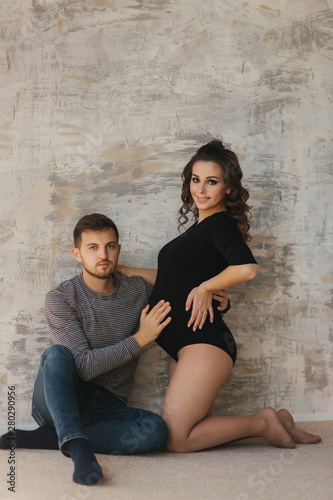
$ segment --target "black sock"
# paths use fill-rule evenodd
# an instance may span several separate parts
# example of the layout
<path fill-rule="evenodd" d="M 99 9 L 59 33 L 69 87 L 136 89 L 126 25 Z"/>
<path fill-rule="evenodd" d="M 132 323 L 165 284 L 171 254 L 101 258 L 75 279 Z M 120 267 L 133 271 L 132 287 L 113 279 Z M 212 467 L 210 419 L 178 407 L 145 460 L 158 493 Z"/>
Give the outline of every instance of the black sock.
<path fill-rule="evenodd" d="M 103 476 L 102 470 L 97 461 L 91 447 L 89 441 L 83 438 L 76 438 L 68 442 L 68 450 L 74 463 L 73 481 L 79 484 L 90 485 L 94 484 L 101 480 Z"/>
<path fill-rule="evenodd" d="M 15 448 L 42 449 L 47 449 L 54 450 L 59 449 L 58 444 L 58 438 L 54 427 L 44 425 L 32 431 L 20 430 L 16 429 L 13 433 L 12 431 L 5 434 L 0 437 L 0 448 L 5 449 L 11 446 L 15 446 Z"/>

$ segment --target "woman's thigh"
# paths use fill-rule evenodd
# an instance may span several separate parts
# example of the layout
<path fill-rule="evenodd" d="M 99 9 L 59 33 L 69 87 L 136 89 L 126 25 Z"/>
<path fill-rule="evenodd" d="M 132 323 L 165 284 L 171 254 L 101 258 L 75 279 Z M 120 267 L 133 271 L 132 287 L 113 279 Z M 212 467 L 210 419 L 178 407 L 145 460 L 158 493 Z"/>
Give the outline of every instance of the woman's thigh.
<path fill-rule="evenodd" d="M 165 420 L 168 426 L 171 435 L 178 434 L 180 439 L 188 435 L 193 427 L 199 422 L 206 417 L 213 404 L 219 390 L 227 378 L 232 368 L 233 363 L 229 355 L 224 351 L 214 346 L 206 344 L 196 344 L 187 346 L 181 349 L 178 354 L 178 361 L 174 369 L 166 394 L 161 415 Z"/>
<path fill-rule="evenodd" d="M 170 357 L 169 358 L 169 364 L 168 368 L 169 378 L 169 384 L 170 382 L 170 381 L 177 365 L 177 361 Z"/>

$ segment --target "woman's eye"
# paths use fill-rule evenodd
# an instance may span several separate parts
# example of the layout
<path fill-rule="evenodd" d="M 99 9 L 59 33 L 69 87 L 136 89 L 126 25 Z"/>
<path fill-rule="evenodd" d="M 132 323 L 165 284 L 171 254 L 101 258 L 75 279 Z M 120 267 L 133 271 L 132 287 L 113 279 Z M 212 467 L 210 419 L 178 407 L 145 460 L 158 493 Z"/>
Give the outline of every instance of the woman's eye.
<path fill-rule="evenodd" d="M 199 180 L 198 178 L 192 178 L 192 182 L 196 183 L 200 181 Z"/>
<path fill-rule="evenodd" d="M 212 185 L 216 185 L 217 183 L 218 182 L 214 180 L 210 180 L 209 179 L 208 184 Z"/>

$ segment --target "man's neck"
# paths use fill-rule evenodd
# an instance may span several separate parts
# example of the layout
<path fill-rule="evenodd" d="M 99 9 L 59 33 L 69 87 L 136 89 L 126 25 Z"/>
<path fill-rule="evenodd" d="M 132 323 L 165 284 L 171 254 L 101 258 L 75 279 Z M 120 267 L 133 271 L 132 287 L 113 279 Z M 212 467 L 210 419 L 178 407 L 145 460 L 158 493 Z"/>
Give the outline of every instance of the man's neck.
<path fill-rule="evenodd" d="M 101 294 L 108 294 L 112 293 L 115 289 L 116 285 L 116 280 L 114 276 L 112 275 L 107 279 L 100 279 L 93 276 L 92 276 L 84 270 L 83 271 L 83 279 L 87 286 L 95 292 Z"/>

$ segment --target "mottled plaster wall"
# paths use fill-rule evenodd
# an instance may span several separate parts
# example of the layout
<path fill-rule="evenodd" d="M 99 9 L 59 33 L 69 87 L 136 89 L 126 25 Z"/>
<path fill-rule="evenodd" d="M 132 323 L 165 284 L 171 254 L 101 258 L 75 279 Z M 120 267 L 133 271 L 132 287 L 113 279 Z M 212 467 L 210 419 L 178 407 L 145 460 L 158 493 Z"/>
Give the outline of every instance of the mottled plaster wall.
<path fill-rule="evenodd" d="M 217 401 L 217 411 L 250 413 L 266 405 L 283 406 L 298 414 L 332 415 L 332 183 L 332 42 L 333 0 L 269 0 L 265 2 L 229 0 L 2 0 L 0 33 L 1 125 L 0 271 L 1 275 L 0 354 L 0 426 L 6 423 L 6 385 L 16 384 L 19 402 L 17 424 L 31 424 L 30 405 L 33 384 L 41 353 L 49 345 L 43 310 L 45 292 L 79 271 L 70 253 L 72 228 L 81 215 L 95 211 L 106 213 L 118 222 L 123 247 L 122 262 L 154 267 L 159 248 L 177 233 L 176 223 L 180 189 L 180 171 L 191 154 L 202 144 L 213 137 L 221 137 L 239 154 L 253 207 L 253 239 L 251 247 L 261 267 L 255 282 L 231 290 L 233 306 L 226 319 L 239 344 L 239 361 Z M 156 346 L 148 349 L 140 364 L 132 403 L 159 411 L 167 382 L 165 354 Z"/>

